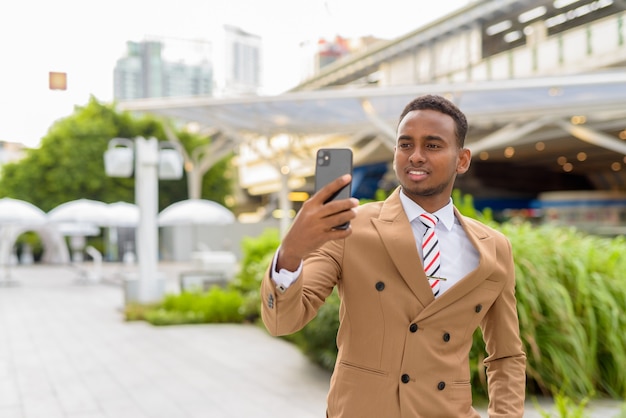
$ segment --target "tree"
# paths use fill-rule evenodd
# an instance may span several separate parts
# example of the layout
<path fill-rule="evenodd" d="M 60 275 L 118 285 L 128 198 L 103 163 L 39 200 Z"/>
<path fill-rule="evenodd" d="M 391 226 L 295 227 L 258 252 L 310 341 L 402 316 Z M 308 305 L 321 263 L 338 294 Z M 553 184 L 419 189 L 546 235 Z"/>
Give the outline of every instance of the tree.
<path fill-rule="evenodd" d="M 93 96 L 85 106 L 77 107 L 73 114 L 54 123 L 42 139 L 40 148 L 28 150 L 25 159 L 4 166 L 0 180 L 0 197 L 10 197 L 31 202 L 46 212 L 62 203 L 81 198 L 85 198 L 107 202 L 121 201 L 134 202 L 134 180 L 130 178 L 113 178 L 105 175 L 103 157 L 110 139 L 115 137 L 132 138 L 139 136 L 166 139 L 162 122 L 151 116 L 136 117 L 128 112 L 116 112 L 114 105 L 100 104 Z M 226 173 L 229 161 L 222 160 L 206 173 L 201 197 L 225 204 L 225 198 L 230 192 L 230 182 Z M 187 182 L 185 178 L 159 182 L 159 209 L 188 197 Z M 176 132 L 177 136 L 185 149 L 190 150 L 200 145 L 210 143 L 210 138 L 202 138 L 187 132 Z"/>

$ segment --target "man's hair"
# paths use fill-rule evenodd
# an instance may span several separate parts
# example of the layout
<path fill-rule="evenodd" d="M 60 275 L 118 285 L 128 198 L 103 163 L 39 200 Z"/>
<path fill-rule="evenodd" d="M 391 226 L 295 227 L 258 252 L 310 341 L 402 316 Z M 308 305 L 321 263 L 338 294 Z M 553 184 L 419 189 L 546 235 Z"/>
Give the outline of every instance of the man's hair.
<path fill-rule="evenodd" d="M 463 148 L 468 129 L 468 125 L 467 120 L 464 114 L 455 104 L 441 96 L 435 95 L 424 95 L 416 98 L 406 105 L 399 118 L 398 125 L 409 112 L 416 110 L 435 110 L 450 116 L 454 121 L 456 127 L 455 131 L 459 148 Z"/>

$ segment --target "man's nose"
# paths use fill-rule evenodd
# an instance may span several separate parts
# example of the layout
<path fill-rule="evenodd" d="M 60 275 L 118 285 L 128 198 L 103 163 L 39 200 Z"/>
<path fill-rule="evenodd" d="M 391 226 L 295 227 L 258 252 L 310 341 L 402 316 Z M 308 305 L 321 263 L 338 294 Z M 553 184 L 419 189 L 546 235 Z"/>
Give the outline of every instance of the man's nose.
<path fill-rule="evenodd" d="M 415 148 L 414 152 L 410 155 L 409 160 L 411 164 L 421 163 L 425 161 L 424 155 L 423 154 L 419 148 Z"/>

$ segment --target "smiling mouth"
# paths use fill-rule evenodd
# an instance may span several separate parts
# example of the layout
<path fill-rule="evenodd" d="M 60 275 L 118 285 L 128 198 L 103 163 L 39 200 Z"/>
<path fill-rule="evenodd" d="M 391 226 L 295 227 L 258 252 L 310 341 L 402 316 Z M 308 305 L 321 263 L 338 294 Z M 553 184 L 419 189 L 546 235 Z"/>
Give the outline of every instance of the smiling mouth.
<path fill-rule="evenodd" d="M 426 170 L 422 168 L 408 167 L 405 172 L 408 179 L 413 182 L 419 182 L 423 181 L 429 176 L 429 172 Z"/>
<path fill-rule="evenodd" d="M 428 176 L 430 174 L 427 170 L 420 168 L 411 167 L 406 170 L 407 175 L 411 178 L 415 179 L 416 180 L 420 180 Z"/>

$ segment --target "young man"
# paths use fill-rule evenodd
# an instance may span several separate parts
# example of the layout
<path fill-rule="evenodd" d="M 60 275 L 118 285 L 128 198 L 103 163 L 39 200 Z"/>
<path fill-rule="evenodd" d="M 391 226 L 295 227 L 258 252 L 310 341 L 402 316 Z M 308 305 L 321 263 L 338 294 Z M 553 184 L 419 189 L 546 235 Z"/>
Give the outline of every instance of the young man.
<path fill-rule="evenodd" d="M 386 201 L 359 206 L 356 198 L 324 203 L 327 199 L 351 180 L 349 175 L 339 178 L 322 189 L 305 202 L 284 239 L 262 284 L 262 318 L 271 335 L 294 333 L 311 320 L 336 285 L 341 299 L 340 326 L 337 337 L 338 355 L 328 398 L 327 416 L 347 418 L 387 418 L 404 417 L 443 418 L 480 417 L 473 408 L 470 383 L 469 354 L 475 329 L 481 327 L 488 355 L 485 360 L 488 380 L 490 417 L 522 418 L 525 393 L 525 356 L 520 338 L 516 306 L 514 268 L 510 243 L 502 234 L 474 220 L 463 217 L 453 206 L 451 194 L 456 176 L 469 170 L 471 153 L 463 147 L 468 125 L 465 116 L 455 105 L 442 97 L 429 95 L 416 98 L 401 112 L 394 155 L 394 169 L 400 185 Z M 332 228 L 347 221 L 352 223 L 347 231 Z"/>

